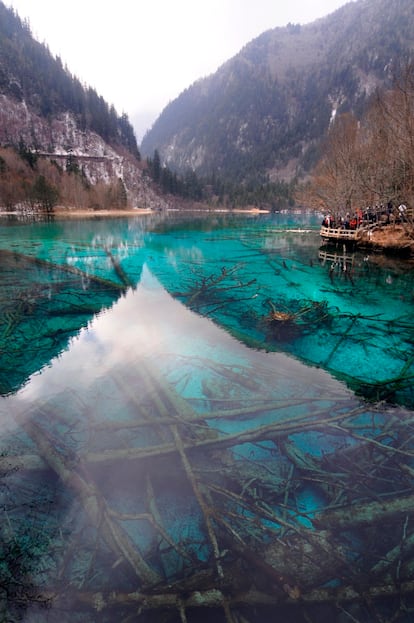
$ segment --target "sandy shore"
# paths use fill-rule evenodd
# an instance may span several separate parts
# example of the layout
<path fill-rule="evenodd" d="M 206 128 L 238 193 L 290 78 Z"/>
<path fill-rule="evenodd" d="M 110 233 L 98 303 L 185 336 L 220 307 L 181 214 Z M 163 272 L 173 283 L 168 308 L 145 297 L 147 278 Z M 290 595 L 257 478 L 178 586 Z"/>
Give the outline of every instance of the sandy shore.
<path fill-rule="evenodd" d="M 50 214 L 55 217 L 68 218 L 112 217 L 129 217 L 172 212 L 209 214 L 213 213 L 258 214 L 265 214 L 270 212 L 270 210 L 255 208 L 244 208 L 234 209 L 201 207 L 197 206 L 189 207 L 175 207 L 164 209 L 139 208 L 117 209 L 107 209 L 96 210 L 88 208 L 84 208 L 60 206 L 55 206 Z M 24 214 L 28 216 L 32 214 L 35 216 L 41 215 L 41 212 L 36 211 L 4 210 L 0 210 L 0 216 L 16 215 L 20 215 Z"/>
<path fill-rule="evenodd" d="M 124 216 L 128 217 L 146 215 L 154 213 L 154 211 L 150 209 L 129 209 L 97 210 L 74 208 L 68 208 L 58 207 L 53 210 L 53 215 L 59 217 L 72 217 L 76 218 L 89 217 L 119 217 Z"/>
<path fill-rule="evenodd" d="M 161 213 L 165 210 L 142 209 L 138 208 L 130 209 L 98 210 L 75 208 L 56 207 L 53 211 L 53 215 L 59 217 L 72 217 L 76 218 L 89 217 L 127 217 Z M 215 213 L 227 213 L 256 214 L 269 213 L 269 210 L 263 210 L 255 208 L 243 209 L 230 209 L 220 208 L 212 209 L 204 208 L 206 209 L 194 208 L 196 209 L 184 208 L 181 210 L 178 208 L 166 209 L 165 212 L 195 212 L 208 214 Z"/>

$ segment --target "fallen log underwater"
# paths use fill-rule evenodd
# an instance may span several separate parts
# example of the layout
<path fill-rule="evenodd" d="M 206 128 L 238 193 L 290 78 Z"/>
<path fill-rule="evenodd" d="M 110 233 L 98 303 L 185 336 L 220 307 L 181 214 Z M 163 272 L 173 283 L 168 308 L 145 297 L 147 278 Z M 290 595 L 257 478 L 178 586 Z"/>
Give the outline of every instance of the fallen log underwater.
<path fill-rule="evenodd" d="M 307 605 L 326 603 L 333 604 L 360 601 L 362 595 L 365 600 L 379 599 L 399 595 L 409 595 L 414 594 L 414 581 L 403 582 L 400 586 L 392 585 L 374 585 L 359 591 L 352 586 L 346 586 L 339 588 L 322 588 L 313 590 L 298 596 L 279 596 L 254 589 L 226 594 L 226 591 L 218 588 L 189 592 L 184 597 L 181 592 L 149 593 L 136 592 L 128 593 L 82 593 L 58 597 L 62 606 L 73 599 L 89 606 L 98 612 L 102 612 L 117 605 L 139 607 L 139 611 L 166 609 L 178 611 L 182 609 L 219 608 L 226 599 L 230 607 L 237 608 L 241 606 L 292 606 L 295 610 Z M 54 598 L 56 594 L 50 593 L 47 598 Z"/>
<path fill-rule="evenodd" d="M 321 603 L 331 615 L 349 609 L 350 616 L 362 621 L 366 608 L 382 609 L 384 599 L 389 599 L 396 613 L 404 608 L 393 601 L 413 598 L 414 538 L 411 523 L 414 513 L 414 497 L 411 492 L 414 473 L 414 416 L 403 410 L 347 403 L 330 395 L 319 400 L 292 400 L 290 417 L 285 414 L 286 403 L 266 394 L 261 405 L 257 398 L 262 388 L 247 372 L 239 375 L 223 366 L 208 370 L 210 374 L 223 375 L 241 395 L 233 396 L 228 411 L 206 397 L 203 411 L 194 409 L 148 358 L 134 373 L 134 378 L 114 372 L 112 382 L 136 416 L 130 421 L 101 419 L 92 429 L 95 446 L 109 434 L 116 445 L 126 430 L 129 442 L 126 447 L 97 451 L 89 447 L 73 455 L 63 443 L 57 446 L 44 426 L 53 414 L 55 425 L 64 428 L 64 415 L 53 412 L 52 406 L 36 404 L 16 418 L 39 452 L 3 457 L 0 464 L 5 478 L 40 469 L 53 471 L 81 505 L 79 535 L 93 527 L 97 545 L 95 565 L 102 557 L 103 545 L 112 553 L 112 562 L 97 591 L 90 581 L 88 564 L 75 582 L 67 562 L 61 566 L 61 589 L 54 591 L 38 586 L 39 596 L 49 595 L 53 607 L 88 608 L 98 614 L 118 608 L 127 616 L 136 611 L 151 613 L 167 612 L 167 620 L 194 621 L 200 608 L 217 609 L 217 618 L 228 623 L 258 620 L 249 608 L 286 608 L 298 622 L 318 621 L 308 608 Z M 174 493 L 181 524 L 172 529 L 164 498 L 166 488 Z M 123 495 L 140 501 L 135 507 L 113 501 L 113 484 L 119 470 Z M 312 452 L 311 440 L 316 436 L 324 440 L 324 453 Z M 259 403 L 248 413 L 246 399 L 252 392 Z M 141 475 L 132 482 L 122 483 L 126 473 Z M 190 525 L 196 520 L 197 533 L 189 539 Z M 115 582 L 112 576 L 117 568 L 125 571 Z M 219 430 L 223 420 L 232 425 L 226 432 Z M 142 531 L 150 537 L 146 545 L 139 536 Z"/>
<path fill-rule="evenodd" d="M 106 279 L 90 273 L 86 274 L 81 270 L 76 267 L 66 263 L 59 264 L 33 256 L 3 249 L 0 249 L 0 256 L 2 263 L 11 261 L 23 263 L 49 271 L 56 271 L 62 274 L 74 275 L 78 277 L 85 278 L 85 277 L 92 282 L 108 288 L 122 292 L 125 292 L 130 283 L 125 283 L 125 278 L 121 279 L 121 285 L 114 280 Z M 114 269 L 115 271 L 115 261 L 111 259 L 113 261 Z"/>

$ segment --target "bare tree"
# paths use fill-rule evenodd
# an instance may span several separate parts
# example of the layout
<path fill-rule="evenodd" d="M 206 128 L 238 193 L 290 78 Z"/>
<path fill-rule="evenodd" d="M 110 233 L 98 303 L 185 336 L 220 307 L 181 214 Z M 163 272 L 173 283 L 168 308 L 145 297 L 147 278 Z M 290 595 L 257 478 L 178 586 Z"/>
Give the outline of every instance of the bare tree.
<path fill-rule="evenodd" d="M 358 121 L 350 114 L 346 114 L 337 118 L 329 131 L 324 150 L 324 155 L 317 166 L 311 185 L 310 191 L 314 204 L 319 204 L 319 207 L 332 213 L 336 216 L 341 216 L 345 213 L 352 210 L 357 199 L 359 167 Z"/>
<path fill-rule="evenodd" d="M 359 145 L 357 197 L 360 202 L 369 206 L 385 204 L 391 201 L 397 201 L 394 182 L 395 164 L 392 135 L 384 122 L 382 112 L 376 101 L 368 112 L 359 128 Z"/>
<path fill-rule="evenodd" d="M 392 204 L 409 236 L 414 236 L 413 208 L 414 204 L 414 64 L 408 64 L 400 71 L 392 90 L 378 93 L 370 108 L 362 120 L 358 121 L 350 114 L 342 115 L 335 120 L 329 131 L 322 157 L 315 170 L 314 176 L 308 189 L 309 202 L 315 207 L 329 211 L 335 216 L 343 216 L 345 212 L 351 212 L 369 206 Z M 397 209 L 402 203 L 407 207 L 403 219 Z"/>
<path fill-rule="evenodd" d="M 406 211 L 402 222 L 407 231 L 413 234 L 414 230 L 414 225 L 412 209 L 414 204 L 414 62 L 401 67 L 395 80 L 393 90 L 379 94 L 373 108 L 379 126 L 388 137 L 388 148 L 386 157 L 388 176 L 388 191 L 396 205 L 403 204 L 408 205 L 411 209 Z"/>

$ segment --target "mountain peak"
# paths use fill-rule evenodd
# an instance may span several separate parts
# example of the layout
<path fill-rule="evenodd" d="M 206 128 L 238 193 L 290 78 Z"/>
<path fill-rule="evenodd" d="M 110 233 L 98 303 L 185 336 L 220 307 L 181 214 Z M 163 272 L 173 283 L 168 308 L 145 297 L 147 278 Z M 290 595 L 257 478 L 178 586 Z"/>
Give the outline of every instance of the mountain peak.
<path fill-rule="evenodd" d="M 395 62 L 414 53 L 414 5 L 411 0 L 356 0 L 345 5 L 326 17 L 305 25 L 289 24 L 285 27 L 268 30 L 242 48 L 239 53 L 220 67 L 215 74 L 196 82 L 166 107 L 142 141 L 141 150 L 144 155 L 151 155 L 157 148 L 163 162 L 179 173 L 191 169 L 201 175 L 219 175 L 235 183 L 269 180 L 290 180 L 296 176 L 304 177 L 315 163 L 319 147 L 334 114 L 351 111 L 358 115 L 362 114 L 373 92 L 391 82 Z"/>

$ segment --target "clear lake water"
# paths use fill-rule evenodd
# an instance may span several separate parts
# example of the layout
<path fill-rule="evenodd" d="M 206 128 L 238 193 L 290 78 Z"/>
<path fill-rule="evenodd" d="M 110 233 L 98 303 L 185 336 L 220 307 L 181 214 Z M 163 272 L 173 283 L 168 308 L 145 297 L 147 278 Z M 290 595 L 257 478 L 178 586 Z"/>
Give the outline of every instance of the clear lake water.
<path fill-rule="evenodd" d="M 30 221 L 1 217 L 0 225 L 0 621 L 158 622 L 295 623 L 412 621 L 414 604 L 414 264 L 409 261 L 320 243 L 320 216 L 306 213 L 252 215 L 159 213 L 150 216 Z"/>

